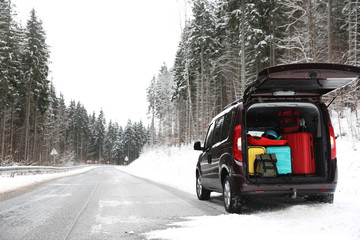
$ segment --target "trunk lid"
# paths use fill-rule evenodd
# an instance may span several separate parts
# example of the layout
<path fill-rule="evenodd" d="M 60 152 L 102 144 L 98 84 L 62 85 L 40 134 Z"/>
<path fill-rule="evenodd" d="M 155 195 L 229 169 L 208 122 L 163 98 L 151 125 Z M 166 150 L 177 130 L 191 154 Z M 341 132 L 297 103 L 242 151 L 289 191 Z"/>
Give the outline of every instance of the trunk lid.
<path fill-rule="evenodd" d="M 360 77 L 360 68 L 348 65 L 325 63 L 302 63 L 298 64 L 281 65 L 267 68 L 259 72 L 256 80 L 244 91 L 244 99 L 246 103 L 253 96 L 259 96 L 263 94 L 269 95 L 269 94 L 275 97 L 281 96 L 310 95 L 320 96 L 346 85 Z"/>

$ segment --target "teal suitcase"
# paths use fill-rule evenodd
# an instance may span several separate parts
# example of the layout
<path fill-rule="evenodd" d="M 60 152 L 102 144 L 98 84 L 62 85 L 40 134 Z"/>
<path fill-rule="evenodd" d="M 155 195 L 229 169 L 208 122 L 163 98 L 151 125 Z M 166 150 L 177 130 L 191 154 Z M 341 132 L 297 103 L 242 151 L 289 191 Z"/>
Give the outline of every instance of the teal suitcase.
<path fill-rule="evenodd" d="M 291 151 L 289 146 L 272 146 L 266 148 L 266 153 L 271 154 L 275 154 L 277 159 L 277 168 L 278 174 L 290 174 L 292 173 L 291 160 Z"/>

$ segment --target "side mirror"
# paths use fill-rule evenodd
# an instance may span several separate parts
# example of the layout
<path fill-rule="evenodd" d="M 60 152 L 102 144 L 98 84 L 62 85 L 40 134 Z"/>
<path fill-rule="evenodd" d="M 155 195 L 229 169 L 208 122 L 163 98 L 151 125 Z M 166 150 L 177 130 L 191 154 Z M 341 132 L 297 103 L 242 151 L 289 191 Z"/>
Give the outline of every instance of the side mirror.
<path fill-rule="evenodd" d="M 194 144 L 194 150 L 199 150 L 203 151 L 204 149 L 205 148 L 201 147 L 201 145 L 200 141 L 196 142 Z"/>

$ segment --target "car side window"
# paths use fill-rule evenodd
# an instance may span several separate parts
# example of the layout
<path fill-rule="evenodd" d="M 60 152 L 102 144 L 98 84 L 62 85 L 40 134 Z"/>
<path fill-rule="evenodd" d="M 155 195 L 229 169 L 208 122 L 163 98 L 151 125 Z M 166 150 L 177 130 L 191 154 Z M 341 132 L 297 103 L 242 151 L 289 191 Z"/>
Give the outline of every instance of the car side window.
<path fill-rule="evenodd" d="M 205 149 L 208 149 L 212 147 L 214 143 L 213 141 L 214 137 L 213 138 L 214 134 L 214 124 L 211 124 L 208 129 L 207 135 L 205 141 Z"/>
<path fill-rule="evenodd" d="M 232 121 L 234 112 L 232 110 L 231 112 L 227 114 L 224 116 L 224 120 L 222 125 L 221 136 L 221 141 L 222 141 L 228 138 L 230 131 Z"/>
<path fill-rule="evenodd" d="M 224 121 L 224 116 L 220 117 L 216 122 L 215 125 L 215 129 L 214 144 L 219 142 L 223 140 L 222 137 L 222 128 Z"/>

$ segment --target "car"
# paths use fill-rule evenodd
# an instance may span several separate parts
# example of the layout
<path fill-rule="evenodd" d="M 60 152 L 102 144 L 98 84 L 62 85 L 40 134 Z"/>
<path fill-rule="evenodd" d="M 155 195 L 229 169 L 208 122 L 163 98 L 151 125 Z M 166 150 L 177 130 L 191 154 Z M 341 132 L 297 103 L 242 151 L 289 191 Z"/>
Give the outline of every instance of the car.
<path fill-rule="evenodd" d="M 243 99 L 233 102 L 210 121 L 204 144 L 195 141 L 194 150 L 201 150 L 196 167 L 196 192 L 199 200 L 209 200 L 211 192 L 223 193 L 223 200 L 226 211 L 232 213 L 240 212 L 247 198 L 254 197 L 288 196 L 292 198 L 301 198 L 323 202 L 332 203 L 338 179 L 335 136 L 329 115 L 328 108 L 322 100 L 322 96 L 359 78 L 360 74 L 360 68 L 348 65 L 324 63 L 299 63 L 270 67 L 259 72 L 255 81 L 244 92 Z"/>

